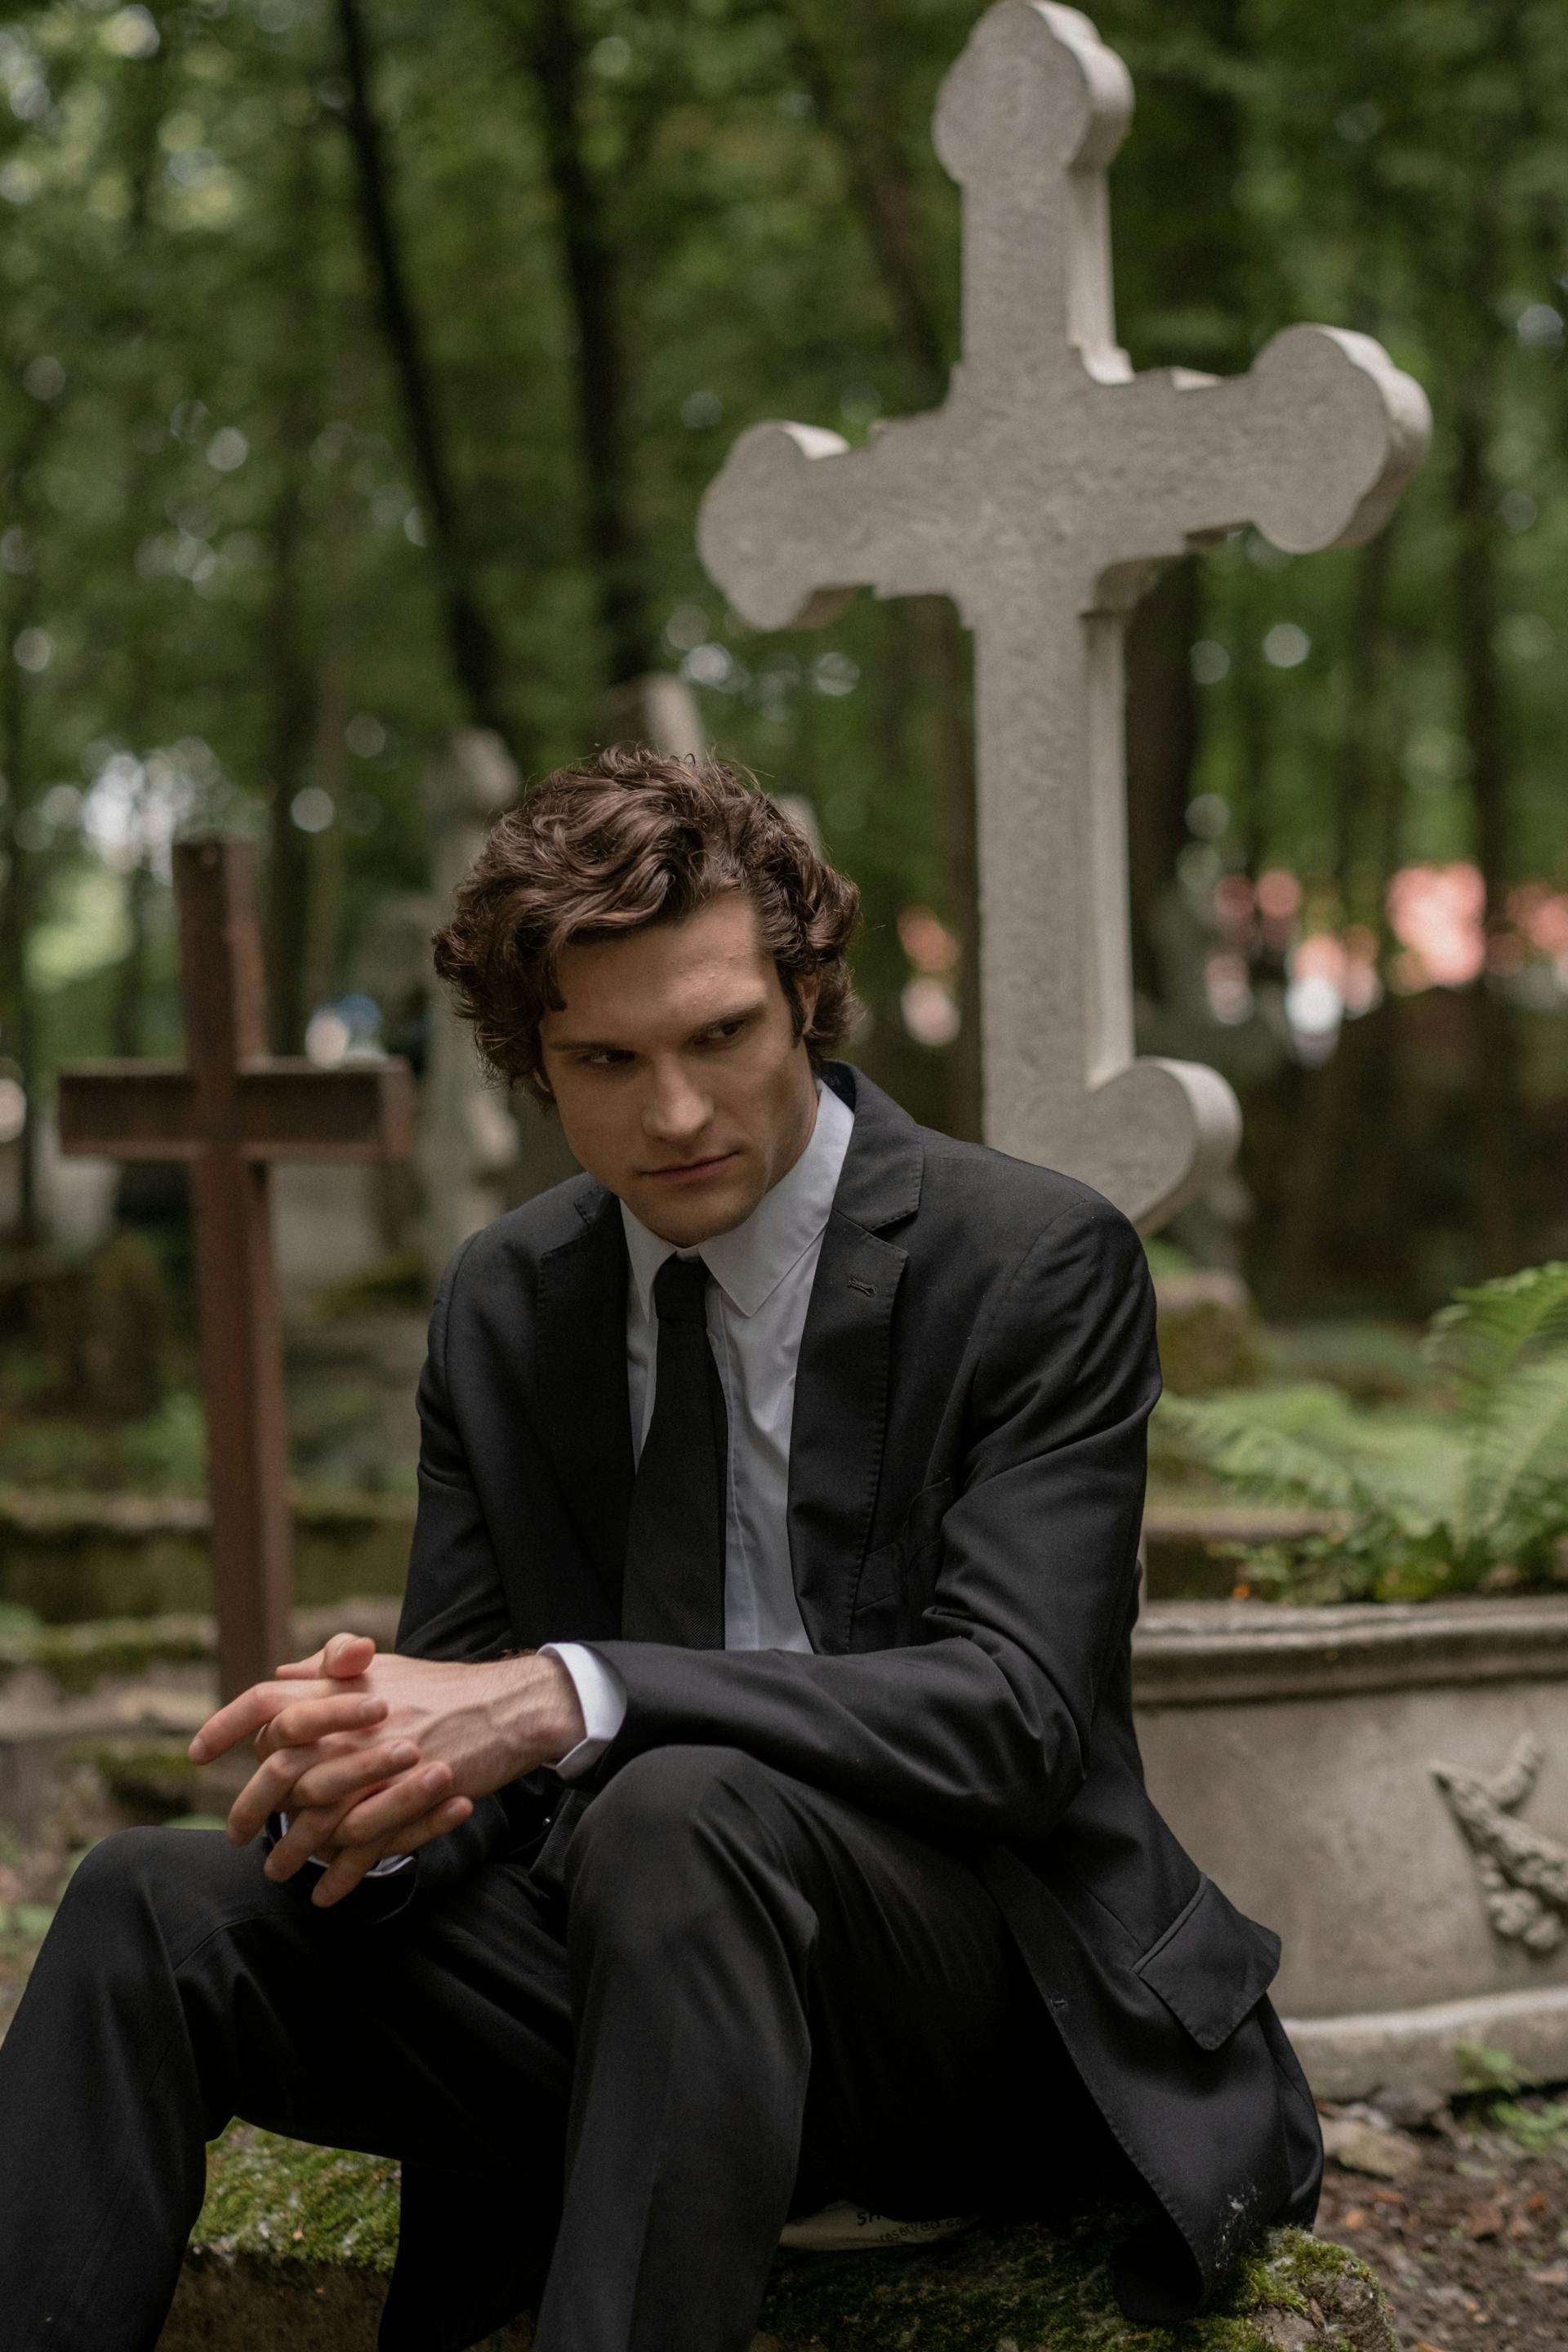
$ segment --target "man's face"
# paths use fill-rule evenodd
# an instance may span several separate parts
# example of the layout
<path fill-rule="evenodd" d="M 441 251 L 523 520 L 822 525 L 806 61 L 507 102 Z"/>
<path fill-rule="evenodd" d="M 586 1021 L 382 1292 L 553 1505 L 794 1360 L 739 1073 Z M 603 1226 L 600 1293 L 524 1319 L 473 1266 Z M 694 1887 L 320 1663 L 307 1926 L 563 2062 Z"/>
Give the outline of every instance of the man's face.
<path fill-rule="evenodd" d="M 790 1009 L 774 964 L 761 944 L 754 908 L 743 891 L 712 899 L 684 920 L 658 924 L 612 940 L 569 945 L 559 958 L 563 1010 L 547 1013 L 540 1027 L 543 1065 L 568 1142 L 584 1168 L 663 1239 L 689 1247 L 740 1223 L 801 1154 L 814 1126 L 817 1096 L 805 1046 L 794 1038 Z M 816 991 L 815 981 L 801 989 L 806 1011 Z"/>

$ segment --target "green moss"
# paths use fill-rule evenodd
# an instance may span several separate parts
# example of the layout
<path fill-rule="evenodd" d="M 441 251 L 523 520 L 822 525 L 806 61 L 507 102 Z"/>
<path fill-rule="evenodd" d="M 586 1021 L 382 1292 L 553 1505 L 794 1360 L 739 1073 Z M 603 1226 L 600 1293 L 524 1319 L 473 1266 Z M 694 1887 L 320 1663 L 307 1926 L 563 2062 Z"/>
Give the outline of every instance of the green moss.
<path fill-rule="evenodd" d="M 17 1492 L 0 1485 L 0 1606 L 31 1612 L 56 1627 L 85 1627 L 107 1619 L 141 1620 L 205 1610 L 210 1604 L 211 1579 L 206 1505 L 195 1497 L 126 1493 L 106 1495 Z M 395 1597 L 403 1591 L 415 1514 L 414 1495 L 304 1487 L 293 1492 L 295 1590 L 300 1606 L 334 1604 L 366 1596 Z M 5 1647 L 10 1652 L 21 1629 L 12 1629 Z"/>
<path fill-rule="evenodd" d="M 202 1768 L 192 1762 L 182 1740 L 110 1739 L 77 1742 L 69 1751 L 71 1761 L 89 1766 L 97 1773 L 109 1795 L 137 1820 L 163 1822 L 189 1813 L 205 1784 Z"/>
<path fill-rule="evenodd" d="M 149 1618 L 99 1619 L 81 1625 L 51 1625 L 0 1641 L 0 1685 L 20 1669 L 30 1667 L 46 1672 L 63 1694 L 88 1694 L 104 1678 L 141 1676 L 158 1664 L 203 1664 L 214 1654 L 211 1621 L 193 1614 Z"/>
<path fill-rule="evenodd" d="M 1238 2266 L 1217 2306 L 1201 2319 L 1170 2328 L 1136 2328 L 1121 2316 L 1111 2294 L 1108 2264 L 1119 2223 L 1104 2215 L 1057 2234 L 1034 2224 L 984 2225 L 938 2249 L 831 2257 L 781 2253 L 764 2303 L 755 2352 L 1395 2352 L 1388 2308 L 1370 2272 L 1350 2252 L 1293 2231 L 1268 2231 Z M 273 2346 L 357 2347 L 363 2343 L 395 2252 L 397 2167 L 381 2159 L 307 2147 L 238 2129 L 212 2150 L 209 2188 L 164 2352 L 227 2340 L 266 2352 Z M 494 2352 L 528 2343 L 525 2326 L 493 2339 Z"/>
<path fill-rule="evenodd" d="M 1311 2331 L 1305 2342 L 1354 2352 L 1393 2352 L 1394 2337 L 1381 2291 L 1356 2258 L 1291 2231 L 1268 2232 L 1236 2272 L 1216 2305 L 1201 2318 L 1172 2327 L 1137 2327 L 1121 2316 L 1111 2293 L 1109 2258 L 1124 2221 L 1099 2215 L 1060 2233 L 1027 2223 L 979 2228 L 950 2245 L 921 2255 L 782 2256 L 775 2269 L 761 2326 L 784 2352 L 818 2343 L 835 2352 L 887 2352 L 895 2346 L 928 2352 L 973 2352 L 979 2347 L 1044 2352 L 1279 2352 L 1291 2342 L 1290 2317 L 1303 2319 Z"/>
<path fill-rule="evenodd" d="M 396 2248 L 398 2167 L 382 2158 L 289 2142 L 264 2133 L 243 2130 L 229 2132 L 209 2153 L 208 2191 L 192 2243 L 223 2253 L 266 2254 L 275 2261 L 360 2269 L 389 2276 Z"/>

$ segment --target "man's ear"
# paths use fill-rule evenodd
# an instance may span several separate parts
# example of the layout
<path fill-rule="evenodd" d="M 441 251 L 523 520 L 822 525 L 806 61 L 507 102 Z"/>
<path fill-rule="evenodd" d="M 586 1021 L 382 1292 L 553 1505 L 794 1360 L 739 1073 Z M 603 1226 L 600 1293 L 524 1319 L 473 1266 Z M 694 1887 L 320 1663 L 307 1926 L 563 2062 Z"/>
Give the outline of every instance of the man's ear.
<path fill-rule="evenodd" d="M 793 980 L 793 992 L 797 1010 L 800 1035 L 803 1039 L 810 1026 L 811 1021 L 820 992 L 821 977 L 816 971 L 795 976 Z"/>

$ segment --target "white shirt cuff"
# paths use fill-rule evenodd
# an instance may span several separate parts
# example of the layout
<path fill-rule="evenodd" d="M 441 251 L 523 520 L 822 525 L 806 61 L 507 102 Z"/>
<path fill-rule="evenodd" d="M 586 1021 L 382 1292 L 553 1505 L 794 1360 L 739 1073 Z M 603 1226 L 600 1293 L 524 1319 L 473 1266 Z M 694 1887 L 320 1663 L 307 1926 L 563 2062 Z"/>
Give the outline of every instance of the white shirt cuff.
<path fill-rule="evenodd" d="M 623 1678 L 591 1648 L 579 1643 L 544 1644 L 541 1654 L 557 1656 L 566 1668 L 577 1696 L 585 1727 L 585 1737 L 556 1763 L 553 1769 L 563 1780 L 574 1780 L 587 1770 L 599 1758 L 622 1727 L 627 1708 L 627 1696 Z"/>

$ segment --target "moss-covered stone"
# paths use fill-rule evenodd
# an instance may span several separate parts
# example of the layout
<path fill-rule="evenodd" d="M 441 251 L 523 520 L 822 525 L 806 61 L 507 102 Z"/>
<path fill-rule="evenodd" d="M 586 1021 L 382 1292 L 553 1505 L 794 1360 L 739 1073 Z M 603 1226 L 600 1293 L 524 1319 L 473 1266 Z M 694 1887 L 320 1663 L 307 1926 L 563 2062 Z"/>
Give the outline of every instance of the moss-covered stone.
<path fill-rule="evenodd" d="M 144 1676 L 160 1666 L 205 1664 L 213 1656 L 215 1639 L 211 1619 L 195 1613 L 143 1618 L 105 1618 L 85 1623 L 45 1625 L 0 1640 L 0 1687 L 16 1673 L 30 1667 L 45 1673 L 63 1696 L 83 1696 L 103 1681 Z"/>
<path fill-rule="evenodd" d="M 210 1603 L 209 1511 L 199 1496 L 58 1493 L 0 1486 L 0 1600 L 25 1607 L 54 1624 L 76 1624 L 116 1615 L 132 1618 L 203 1610 Z M 413 1496 L 301 1488 L 293 1494 L 295 1590 L 300 1605 L 323 1604 L 365 1594 L 399 1595 L 404 1586 L 415 1508 Z"/>
<path fill-rule="evenodd" d="M 132 1822 L 153 1823 L 177 1820 L 196 1811 L 211 1787 L 202 1768 L 192 1762 L 181 1739 L 110 1738 L 76 1742 L 68 1752 L 70 1763 L 88 1766 L 97 1776 L 109 1798 Z"/>
<path fill-rule="evenodd" d="M 1115 2309 L 1107 2264 L 1114 2226 L 1097 2220 L 1058 2235 L 1034 2224 L 984 2226 L 936 2249 L 833 2256 L 782 2253 L 775 2266 L 752 2352 L 1396 2352 L 1388 2307 L 1371 2272 L 1346 2251 L 1294 2231 L 1268 2231 L 1237 2271 L 1217 2307 L 1202 2319 L 1167 2329 L 1133 2327 Z M 160 2352 L 244 2346 L 247 2352 L 369 2352 L 395 2246 L 397 2167 L 373 2158 L 298 2146 L 260 2133 L 235 2131 L 212 2151 L 208 2194 Z M 531 2334 L 524 2321 L 489 2340 L 487 2352 L 527 2352 Z"/>
<path fill-rule="evenodd" d="M 82 1622 L 30 1624 L 0 1635 L 0 1692 L 16 1675 L 30 1670 L 46 1675 L 64 1697 L 85 1696 L 103 1683 L 153 1676 L 162 1667 L 212 1666 L 216 1657 L 216 1624 L 211 1615 L 184 1612 L 158 1615 L 102 1617 Z M 302 1650 L 315 1644 L 346 1623 L 370 1630 L 383 1644 L 391 1643 L 398 1612 L 395 1596 L 363 1591 L 327 1603 L 299 1601 L 294 1632 Z"/>

